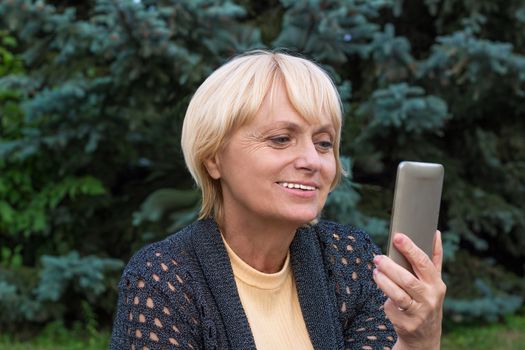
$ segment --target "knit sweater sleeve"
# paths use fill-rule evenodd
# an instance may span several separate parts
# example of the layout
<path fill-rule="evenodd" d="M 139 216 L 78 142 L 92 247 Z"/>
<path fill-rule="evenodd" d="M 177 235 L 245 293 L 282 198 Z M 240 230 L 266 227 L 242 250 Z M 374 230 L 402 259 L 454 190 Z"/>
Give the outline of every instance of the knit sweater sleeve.
<path fill-rule="evenodd" d="M 188 281 L 179 261 L 166 255 L 158 244 L 147 247 L 139 252 L 133 257 L 123 273 L 119 286 L 119 298 L 110 346 L 111 350 L 133 349 L 144 350 L 179 348 L 186 349 L 200 349 L 199 318 Z"/>
<path fill-rule="evenodd" d="M 377 286 L 372 276 L 374 266 L 373 261 L 374 256 L 381 253 L 380 249 L 374 244 L 366 233 L 341 225 L 334 224 L 327 226 L 328 234 L 329 264 L 333 270 L 332 275 L 334 279 L 339 317 L 343 331 L 344 349 L 380 349 L 384 350 L 392 348 L 397 338 L 394 328 L 384 311 L 383 305 L 386 300 L 386 296 Z"/>

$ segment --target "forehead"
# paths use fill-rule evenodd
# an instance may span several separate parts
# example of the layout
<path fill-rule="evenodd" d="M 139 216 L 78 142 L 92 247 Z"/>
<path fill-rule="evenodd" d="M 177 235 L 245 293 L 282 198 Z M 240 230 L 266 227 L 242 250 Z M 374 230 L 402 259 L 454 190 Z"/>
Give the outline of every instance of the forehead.
<path fill-rule="evenodd" d="M 259 109 L 249 124 L 256 125 L 277 123 L 280 124 L 292 123 L 325 126 L 330 126 L 334 129 L 338 127 L 334 121 L 338 116 L 331 116 L 329 111 L 321 105 L 317 106 L 311 105 L 307 108 L 304 107 L 307 97 L 304 98 L 304 101 L 295 101 L 295 103 L 291 100 L 285 83 L 281 80 L 272 86 L 263 100 Z M 295 105 L 303 104 L 303 113 L 301 113 Z"/>

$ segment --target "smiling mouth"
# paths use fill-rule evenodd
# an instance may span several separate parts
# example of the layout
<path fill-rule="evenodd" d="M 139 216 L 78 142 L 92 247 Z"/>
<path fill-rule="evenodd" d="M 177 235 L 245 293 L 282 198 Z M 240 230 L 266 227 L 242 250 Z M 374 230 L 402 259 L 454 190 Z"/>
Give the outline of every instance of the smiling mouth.
<path fill-rule="evenodd" d="M 315 191 L 317 188 L 318 187 L 306 185 L 296 183 L 284 182 L 277 182 L 280 186 L 291 189 L 299 189 L 305 191 Z"/>

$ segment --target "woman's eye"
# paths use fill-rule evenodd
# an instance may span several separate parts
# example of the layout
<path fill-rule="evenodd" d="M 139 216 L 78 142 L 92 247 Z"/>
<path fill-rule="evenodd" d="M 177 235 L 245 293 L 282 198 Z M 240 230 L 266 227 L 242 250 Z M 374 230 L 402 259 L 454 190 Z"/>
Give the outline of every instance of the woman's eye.
<path fill-rule="evenodd" d="M 332 149 L 333 147 L 333 143 L 330 141 L 320 141 L 316 143 L 317 147 L 322 151 L 327 151 Z"/>
<path fill-rule="evenodd" d="M 273 143 L 280 146 L 285 145 L 290 141 L 290 137 L 286 136 L 276 136 L 278 137 L 273 137 L 269 140 Z"/>

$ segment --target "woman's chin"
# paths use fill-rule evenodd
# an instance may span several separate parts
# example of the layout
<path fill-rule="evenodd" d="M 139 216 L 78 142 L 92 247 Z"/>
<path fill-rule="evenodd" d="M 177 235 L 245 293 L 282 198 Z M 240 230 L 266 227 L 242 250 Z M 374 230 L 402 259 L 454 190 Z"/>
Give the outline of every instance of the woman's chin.
<path fill-rule="evenodd" d="M 317 211 L 306 211 L 302 212 L 294 212 L 293 215 L 288 216 L 288 220 L 298 226 L 300 226 L 313 223 L 313 222 L 318 220 L 319 212 Z"/>

